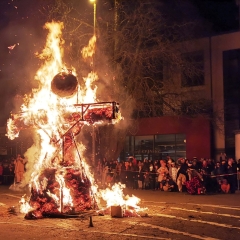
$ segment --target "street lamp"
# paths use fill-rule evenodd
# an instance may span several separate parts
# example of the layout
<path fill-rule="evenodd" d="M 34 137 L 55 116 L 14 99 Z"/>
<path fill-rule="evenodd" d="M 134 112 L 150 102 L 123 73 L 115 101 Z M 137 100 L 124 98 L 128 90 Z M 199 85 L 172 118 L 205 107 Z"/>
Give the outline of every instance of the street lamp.
<path fill-rule="evenodd" d="M 95 165 L 95 161 L 96 149 L 96 143 L 95 145 L 96 136 L 95 127 L 93 123 L 92 128 L 92 159 L 93 165 Z M 96 33 L 96 0 L 90 0 L 91 3 L 93 3 L 93 11 L 94 9 L 93 15 L 94 13 L 93 18 L 94 16 L 93 21 L 93 34 L 95 37 Z M 93 69 L 95 65 L 94 61 L 94 57 L 93 59 Z"/>
<path fill-rule="evenodd" d="M 95 36 L 96 32 L 96 0 L 90 0 L 91 3 L 93 3 L 94 11 L 94 17 L 93 21 L 94 25 L 94 31 L 93 32 Z"/>

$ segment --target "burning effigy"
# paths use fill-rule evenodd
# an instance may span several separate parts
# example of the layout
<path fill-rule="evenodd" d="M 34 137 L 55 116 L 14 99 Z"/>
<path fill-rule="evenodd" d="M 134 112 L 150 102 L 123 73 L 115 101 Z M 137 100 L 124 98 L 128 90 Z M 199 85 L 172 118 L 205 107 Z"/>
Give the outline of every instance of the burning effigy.
<path fill-rule="evenodd" d="M 33 89 L 31 95 L 26 95 L 20 111 L 16 114 L 12 114 L 7 123 L 7 136 L 11 139 L 18 137 L 19 133 L 22 129 L 33 128 L 37 136 L 37 139 L 33 147 L 33 154 L 27 154 L 28 166 L 28 177 L 24 178 L 30 189 L 30 197 L 27 198 L 23 197 L 21 201 L 21 212 L 25 213 L 25 219 L 37 219 L 45 217 L 58 216 L 65 214 L 77 214 L 85 211 L 98 209 L 99 202 L 99 198 L 103 198 L 107 203 L 107 208 L 115 205 L 120 207 L 125 206 L 125 212 L 128 212 L 128 216 L 140 209 L 137 205 L 140 199 L 134 197 L 124 197 L 122 190 L 124 185 L 116 184 L 111 189 L 99 190 L 86 159 L 82 158 L 85 148 L 82 143 L 76 142 L 76 137 L 84 126 L 105 123 L 116 124 L 121 118 L 121 114 L 119 110 L 119 104 L 116 102 L 99 102 L 96 98 L 96 93 L 97 87 L 92 87 L 93 82 L 98 79 L 97 74 L 93 71 L 89 73 L 87 77 L 80 80 L 85 82 L 80 85 L 74 68 L 69 69 L 62 63 L 63 46 L 63 42 L 61 37 L 63 24 L 58 22 L 45 23 L 45 28 L 49 31 L 46 42 L 46 46 L 38 57 L 44 61 L 44 63 L 37 72 L 35 77 L 39 84 L 38 89 Z M 82 50 L 82 57 L 91 57 L 94 53 L 96 38 L 94 35 L 89 41 L 89 45 Z"/>

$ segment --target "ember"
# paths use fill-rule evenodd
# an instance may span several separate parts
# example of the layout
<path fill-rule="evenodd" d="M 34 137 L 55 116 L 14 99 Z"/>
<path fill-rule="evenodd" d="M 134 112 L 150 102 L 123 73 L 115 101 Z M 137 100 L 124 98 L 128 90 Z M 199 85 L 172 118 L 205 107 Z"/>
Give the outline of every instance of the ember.
<path fill-rule="evenodd" d="M 79 169 L 66 168 L 62 176 L 64 180 L 65 187 L 61 186 L 61 185 L 57 179 L 59 175 L 57 173 L 58 169 L 45 169 L 42 173 L 39 178 L 40 181 L 47 181 L 45 188 L 40 190 L 33 188 L 31 190 L 31 197 L 29 203 L 34 209 L 26 214 L 25 218 L 27 219 L 59 216 L 62 214 L 76 214 L 86 210 L 96 209 L 96 203 L 90 193 L 91 182 L 87 177 L 80 174 Z M 67 194 L 65 195 L 64 191 L 67 191 Z"/>

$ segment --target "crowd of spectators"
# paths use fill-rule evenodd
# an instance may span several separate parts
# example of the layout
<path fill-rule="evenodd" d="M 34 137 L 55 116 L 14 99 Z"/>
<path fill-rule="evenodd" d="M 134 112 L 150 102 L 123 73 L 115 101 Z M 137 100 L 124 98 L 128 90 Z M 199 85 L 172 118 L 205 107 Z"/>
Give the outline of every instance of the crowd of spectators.
<path fill-rule="evenodd" d="M 25 163 L 26 163 L 25 159 L 20 156 L 20 154 L 18 154 L 16 158 L 11 157 L 10 159 L 6 159 L 0 160 L 0 184 L 10 185 L 11 184 L 15 183 L 19 183 L 22 181 L 24 172 L 25 172 Z"/>
<path fill-rule="evenodd" d="M 14 169 L 15 167 L 14 162 L 14 158 L 9 158 L 11 159 L 4 159 L 0 160 L 0 184 L 4 184 L 8 185 L 13 183 L 14 181 Z"/>
<path fill-rule="evenodd" d="M 222 154 L 218 162 L 211 159 L 197 158 L 190 159 L 180 158 L 176 161 L 173 161 L 169 156 L 165 159 L 159 160 L 152 160 L 144 159 L 144 161 L 140 161 L 133 157 L 129 157 L 127 161 L 108 161 L 104 158 L 103 160 L 99 160 L 95 169 L 95 178 L 98 184 L 102 187 L 110 186 L 116 183 L 120 182 L 126 185 L 127 188 L 160 191 L 172 191 L 187 192 L 191 194 L 220 193 L 234 193 L 238 189 L 239 191 L 240 175 L 240 158 L 237 163 L 233 158 L 228 158 L 226 154 Z M 0 184 L 5 184 L 20 183 L 23 177 L 23 174 L 25 170 L 25 161 L 19 154 L 15 159 L 11 158 L 8 160 L 0 160 Z"/>
<path fill-rule="evenodd" d="M 153 160 L 144 159 L 144 161 L 138 161 L 133 157 L 129 157 L 127 161 L 107 161 L 106 159 L 100 160 L 98 162 L 96 170 L 96 178 L 99 184 L 103 187 L 110 186 L 116 182 L 120 182 L 126 185 L 127 188 L 160 191 L 172 191 L 187 192 L 191 194 L 220 193 L 234 193 L 239 188 L 240 172 L 239 173 L 240 165 L 240 159 L 237 163 L 233 158 L 228 158 L 226 154 L 222 154 L 218 162 L 211 159 L 197 158 L 190 159 L 180 158 L 176 161 L 173 161 L 168 155 L 167 159 L 151 161 Z"/>

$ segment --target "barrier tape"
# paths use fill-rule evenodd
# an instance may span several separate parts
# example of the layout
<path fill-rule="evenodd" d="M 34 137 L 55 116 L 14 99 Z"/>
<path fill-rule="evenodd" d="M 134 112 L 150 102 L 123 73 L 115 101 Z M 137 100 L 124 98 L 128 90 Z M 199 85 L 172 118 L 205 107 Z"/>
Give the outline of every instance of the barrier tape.
<path fill-rule="evenodd" d="M 212 178 L 225 176 L 238 175 L 240 174 L 240 171 L 236 172 L 238 173 L 225 174 L 213 175 L 207 174 L 203 174 L 203 176 L 207 176 L 212 177 Z M 148 172 L 146 172 L 131 171 L 123 170 L 125 171 L 115 172 L 107 172 L 107 174 L 111 174 L 123 172 L 128 173 L 136 173 L 140 174 L 140 173 L 144 174 Z M 149 172 L 147 173 L 150 174 L 158 175 L 160 174 L 156 172 L 154 173 Z"/>
<path fill-rule="evenodd" d="M 229 174 L 225 174 L 213 175 L 206 175 L 211 177 L 213 178 L 216 177 L 229 176 L 233 175 L 237 175 L 240 173 L 233 173 Z"/>

